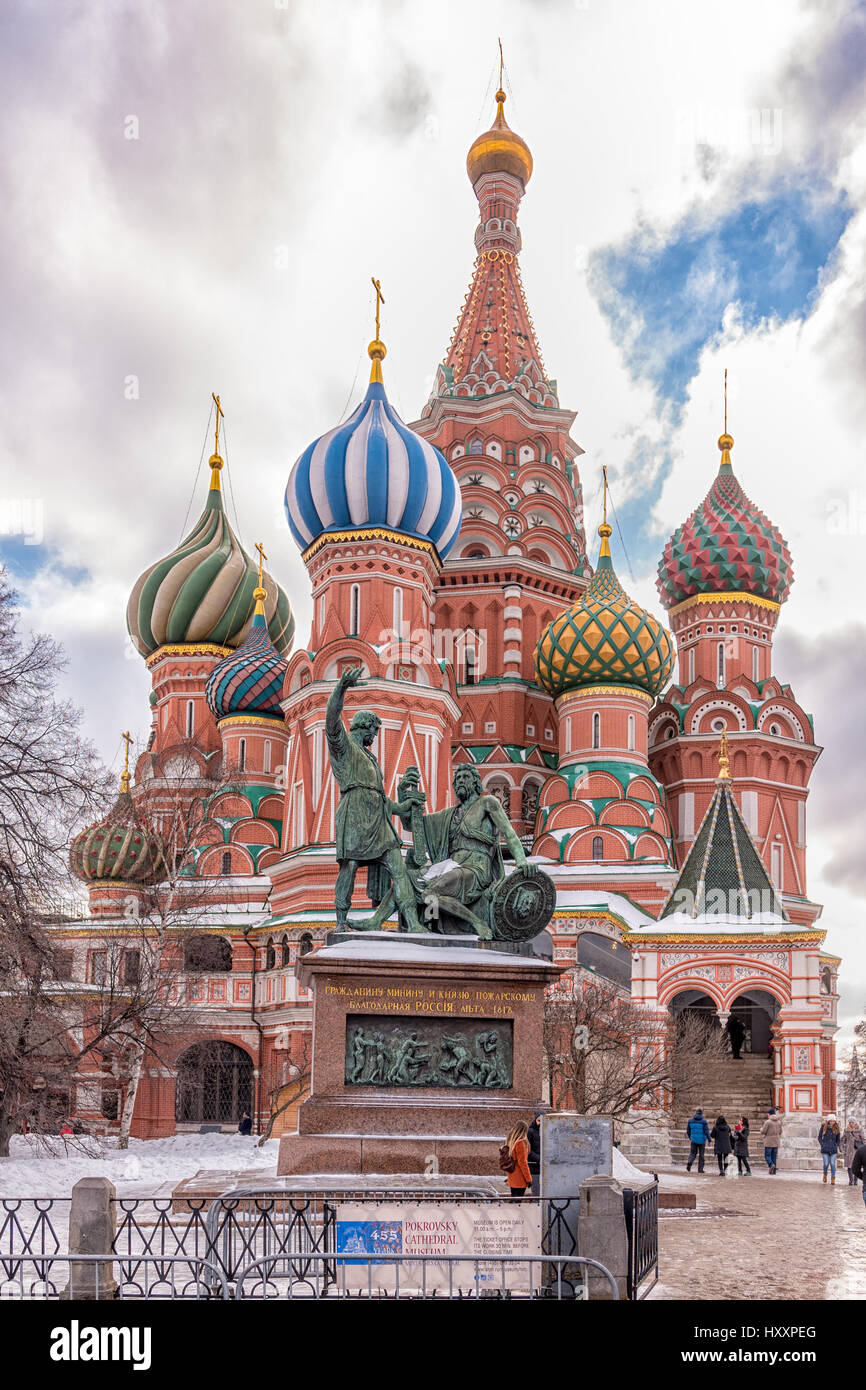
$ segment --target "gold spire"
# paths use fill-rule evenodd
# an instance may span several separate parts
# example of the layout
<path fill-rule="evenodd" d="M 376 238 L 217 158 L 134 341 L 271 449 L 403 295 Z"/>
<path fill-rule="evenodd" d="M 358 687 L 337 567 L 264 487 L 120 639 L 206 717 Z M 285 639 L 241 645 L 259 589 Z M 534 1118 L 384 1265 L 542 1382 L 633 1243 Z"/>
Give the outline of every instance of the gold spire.
<path fill-rule="evenodd" d="M 718 781 L 723 781 L 727 782 L 731 781 L 731 777 L 728 754 L 727 734 L 726 730 L 723 730 L 720 737 L 719 752 L 718 751 L 719 766 Z"/>
<path fill-rule="evenodd" d="M 375 336 L 368 346 L 368 354 L 372 361 L 370 383 L 382 383 L 383 379 L 380 365 L 386 354 L 386 348 L 380 337 L 380 305 L 385 303 L 381 288 L 380 281 L 374 277 L 370 277 L 374 287 L 376 296 L 375 319 Z"/>
<path fill-rule="evenodd" d="M 501 39 L 499 40 L 500 60 L 499 87 L 495 95 L 497 106 L 496 116 L 490 129 L 477 137 L 470 148 L 467 158 L 467 171 L 473 186 L 484 173 L 509 173 L 520 179 L 525 188 L 531 176 L 533 167 L 532 157 L 526 142 L 508 126 L 504 114 L 506 95 L 504 88 L 504 62 Z"/>
<path fill-rule="evenodd" d="M 264 616 L 264 601 L 267 596 L 267 592 L 263 585 L 263 562 L 268 558 L 261 543 L 256 543 L 254 548 L 258 553 L 258 584 L 253 592 L 253 596 L 256 602 L 255 605 L 254 616 L 259 615 Z"/>
<path fill-rule="evenodd" d="M 610 557 L 609 537 L 612 533 L 612 529 L 607 520 L 607 501 L 608 487 L 606 466 L 603 466 L 603 521 L 597 530 L 601 540 L 599 558 Z"/>
<path fill-rule="evenodd" d="M 718 440 L 718 446 L 722 454 L 720 467 L 732 467 L 730 455 L 730 451 L 734 445 L 734 441 L 727 429 L 727 368 L 725 368 L 724 375 L 724 431 Z"/>
<path fill-rule="evenodd" d="M 223 460 L 219 453 L 219 443 L 220 421 L 224 416 L 220 402 L 220 397 L 212 392 L 212 396 L 216 410 L 215 437 L 214 451 L 209 461 L 212 471 L 210 485 L 211 490 L 221 491 L 220 472 L 223 466 Z"/>
<path fill-rule="evenodd" d="M 124 757 L 124 767 L 120 781 L 120 788 L 121 794 L 128 794 L 130 789 L 130 784 L 131 776 L 129 770 L 129 750 L 133 740 L 129 731 L 124 731 L 121 736 L 125 744 Z"/>

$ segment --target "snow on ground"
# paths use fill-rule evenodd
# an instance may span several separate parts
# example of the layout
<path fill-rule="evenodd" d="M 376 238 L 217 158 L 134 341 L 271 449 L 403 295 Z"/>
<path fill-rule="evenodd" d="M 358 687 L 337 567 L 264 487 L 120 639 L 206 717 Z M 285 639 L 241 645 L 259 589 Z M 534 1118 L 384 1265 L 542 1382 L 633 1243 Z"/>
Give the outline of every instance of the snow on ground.
<path fill-rule="evenodd" d="M 621 1183 L 635 1183 L 644 1184 L 652 1179 L 652 1173 L 637 1168 L 615 1147 L 612 1152 L 612 1176 Z"/>
<path fill-rule="evenodd" d="M 67 1148 L 62 1138 L 41 1139 L 37 1136 L 13 1136 L 9 1158 L 0 1158 L 0 1200 L 24 1196 L 60 1197 L 69 1195 L 75 1183 L 83 1177 L 104 1176 L 114 1181 L 119 1195 L 146 1195 L 168 1190 L 179 1181 L 201 1170 L 246 1170 L 258 1168 L 275 1175 L 279 1139 L 272 1139 L 259 1149 L 257 1138 L 231 1134 L 179 1134 L 165 1139 L 130 1140 L 128 1151 L 118 1151 L 110 1141 L 72 1141 Z M 82 1152 L 82 1143 L 87 1145 L 88 1152 Z"/>

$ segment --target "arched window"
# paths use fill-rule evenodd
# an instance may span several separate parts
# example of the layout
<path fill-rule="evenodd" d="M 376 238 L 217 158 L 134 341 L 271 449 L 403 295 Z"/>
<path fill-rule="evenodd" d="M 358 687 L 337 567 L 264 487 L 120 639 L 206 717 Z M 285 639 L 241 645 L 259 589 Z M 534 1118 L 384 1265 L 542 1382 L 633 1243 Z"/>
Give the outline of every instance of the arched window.
<path fill-rule="evenodd" d="M 630 714 L 627 721 L 627 748 L 632 752 L 635 748 L 635 716 Z"/>
<path fill-rule="evenodd" d="M 774 843 L 771 846 L 771 877 L 776 888 L 780 891 L 784 891 L 783 858 L 782 844 Z"/>
<path fill-rule="evenodd" d="M 720 641 L 717 645 L 717 684 L 718 688 L 722 688 L 725 683 L 725 643 Z"/>
<path fill-rule="evenodd" d="M 480 455 L 482 452 L 482 441 L 479 439 L 474 439 L 470 442 L 469 455 Z"/>
<path fill-rule="evenodd" d="M 269 938 L 266 945 L 264 970 L 274 970 L 276 963 L 276 957 L 273 939 Z"/>
<path fill-rule="evenodd" d="M 186 738 L 193 738 L 195 727 L 195 702 L 192 700 L 188 700 L 186 706 Z"/>
<path fill-rule="evenodd" d="M 599 835 L 593 837 L 592 844 L 592 856 L 593 860 L 603 860 L 603 837 Z"/>
<path fill-rule="evenodd" d="M 291 962 L 291 952 L 288 938 L 286 934 L 281 937 L 280 948 L 280 961 L 281 967 L 287 967 Z"/>
<path fill-rule="evenodd" d="M 221 861 L 221 873 L 224 875 L 229 875 L 232 871 L 231 852 L 227 850 L 222 852 Z"/>
<path fill-rule="evenodd" d="M 313 940 L 312 935 L 308 932 L 303 932 L 299 941 L 299 954 L 304 955 L 313 950 Z"/>
<path fill-rule="evenodd" d="M 601 737 L 600 716 L 600 712 L 594 712 L 592 718 L 592 749 L 600 749 L 601 745 Z"/>
<path fill-rule="evenodd" d="M 464 668 L 465 684 L 473 686 L 476 682 L 477 669 L 476 658 L 476 651 L 474 643 L 474 634 L 467 634 L 467 641 L 464 653 Z"/>
<path fill-rule="evenodd" d="M 184 970 L 191 973 L 229 973 L 232 967 L 232 952 L 230 943 L 221 936 L 198 934 L 188 939 L 184 945 Z"/>
<path fill-rule="evenodd" d="M 354 636 L 360 636 L 360 620 L 361 590 L 359 584 L 352 584 L 350 594 L 350 622 L 349 635 Z"/>
<path fill-rule="evenodd" d="M 177 1064 L 176 1121 L 181 1124 L 223 1123 L 235 1126 L 245 1112 L 251 1113 L 253 1088 L 253 1069 L 251 1057 L 239 1047 L 224 1041 L 209 1041 L 193 1045 L 182 1054 Z"/>
<path fill-rule="evenodd" d="M 272 745 L 270 740 L 264 740 L 263 763 L 263 773 L 270 773 L 272 769 L 271 758 L 272 760 Z"/>
<path fill-rule="evenodd" d="M 241 772 L 246 768 L 246 740 L 242 738 L 239 740 L 238 751 L 238 767 Z"/>
<path fill-rule="evenodd" d="M 821 969 L 820 984 L 821 993 L 829 995 L 832 990 L 832 978 L 829 966 L 825 966 Z"/>

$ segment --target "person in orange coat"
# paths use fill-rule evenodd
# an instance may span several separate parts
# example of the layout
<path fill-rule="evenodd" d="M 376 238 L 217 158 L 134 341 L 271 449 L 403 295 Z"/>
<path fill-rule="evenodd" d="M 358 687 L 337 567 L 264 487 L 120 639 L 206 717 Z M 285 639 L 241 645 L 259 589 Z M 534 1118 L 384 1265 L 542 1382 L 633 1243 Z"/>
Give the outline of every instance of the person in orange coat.
<path fill-rule="evenodd" d="M 514 1165 L 514 1169 L 506 1174 L 506 1180 L 510 1190 L 510 1196 L 515 1198 L 524 1196 L 531 1184 L 532 1178 L 528 1162 L 529 1154 L 528 1127 L 526 1122 L 520 1121 L 513 1126 L 506 1139 L 506 1147 Z"/>

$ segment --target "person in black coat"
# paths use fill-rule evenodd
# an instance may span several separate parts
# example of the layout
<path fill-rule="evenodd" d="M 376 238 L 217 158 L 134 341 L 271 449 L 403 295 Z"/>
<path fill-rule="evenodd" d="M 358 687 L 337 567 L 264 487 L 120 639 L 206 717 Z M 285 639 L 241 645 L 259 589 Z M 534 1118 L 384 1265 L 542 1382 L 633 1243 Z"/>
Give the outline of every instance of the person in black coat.
<path fill-rule="evenodd" d="M 732 1143 L 731 1130 L 723 1115 L 719 1115 L 710 1136 L 714 1141 L 714 1152 L 718 1161 L 720 1176 L 724 1176 L 728 1158 L 732 1151 Z"/>
<path fill-rule="evenodd" d="M 746 1030 L 739 1018 L 732 1014 L 729 1018 L 726 1027 L 730 1042 L 733 1058 L 736 1060 L 741 1060 L 741 1052 Z"/>
<path fill-rule="evenodd" d="M 528 1125 L 527 1138 L 529 1146 L 528 1165 L 531 1176 L 531 1196 L 538 1196 L 540 1191 L 540 1178 L 541 1144 L 540 1128 L 541 1112 L 534 1115 L 532 1122 Z"/>
<path fill-rule="evenodd" d="M 863 1197 L 864 1203 L 866 1203 L 866 1143 L 858 1148 L 854 1156 L 851 1170 L 855 1179 L 860 1179 L 861 1183 L 861 1193 Z"/>
<path fill-rule="evenodd" d="M 238 1131 L 241 1135 L 248 1136 L 252 1133 L 252 1121 L 249 1113 L 245 1110 L 238 1126 Z"/>
<path fill-rule="evenodd" d="M 749 1122 L 747 1117 L 743 1116 L 740 1123 L 736 1125 L 733 1134 L 733 1152 L 737 1159 L 738 1169 L 738 1176 L 742 1176 L 745 1167 L 745 1175 L 751 1176 L 751 1170 L 749 1162 L 748 1144 L 749 1136 Z"/>

